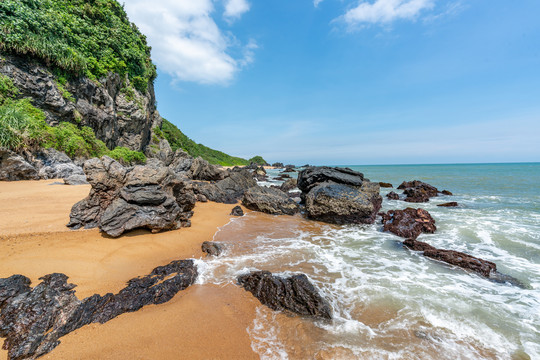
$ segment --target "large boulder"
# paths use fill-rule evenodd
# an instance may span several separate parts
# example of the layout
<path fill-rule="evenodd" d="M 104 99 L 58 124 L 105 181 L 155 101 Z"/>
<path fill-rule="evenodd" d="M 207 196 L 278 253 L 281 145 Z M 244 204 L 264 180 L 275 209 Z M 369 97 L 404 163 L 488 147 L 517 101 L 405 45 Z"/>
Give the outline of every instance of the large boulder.
<path fill-rule="evenodd" d="M 374 222 L 377 213 L 381 206 L 382 200 L 379 194 L 379 187 L 377 183 L 372 183 L 366 182 L 360 188 L 329 182 L 318 185 L 310 190 L 305 197 L 305 202 L 306 208 L 309 218 L 330 223 L 339 224 L 369 224 Z"/>
<path fill-rule="evenodd" d="M 323 182 L 329 182 L 357 187 L 361 187 L 364 181 L 364 177 L 362 173 L 354 171 L 348 168 L 327 167 L 324 166 L 320 167 L 310 167 L 301 171 L 298 176 L 298 188 L 304 192 L 309 192 L 314 187 Z"/>
<path fill-rule="evenodd" d="M 204 195 L 208 200 L 221 203 L 232 204 L 237 203 L 244 195 L 247 190 L 252 187 L 257 186 L 257 182 L 254 180 L 250 171 L 245 169 L 236 169 L 236 170 L 229 172 L 229 176 L 222 180 L 215 183 L 201 182 L 194 182 L 195 193 Z"/>
<path fill-rule="evenodd" d="M 30 180 L 35 180 L 39 179 L 39 175 L 38 171 L 35 166 L 32 165 L 28 162 L 20 155 L 8 150 L 0 149 L 0 180 L 3 181 Z"/>
<path fill-rule="evenodd" d="M 297 203 L 290 199 L 290 198 L 287 194 L 280 190 L 266 187 L 255 186 L 250 188 L 245 192 L 242 204 L 248 209 L 262 212 L 275 215 L 294 215 L 299 211 L 299 207 Z"/>
<path fill-rule="evenodd" d="M 246 290 L 251 292 L 261 303 L 276 311 L 289 311 L 296 314 L 322 319 L 332 319 L 332 310 L 328 301 L 321 297 L 317 290 L 311 283 L 305 274 L 294 275 L 286 278 L 272 275 L 269 271 L 257 271 L 248 274 L 239 276 L 238 279 L 239 284 Z"/>
<path fill-rule="evenodd" d="M 58 273 L 50 274 L 40 278 L 42 282 L 33 288 L 30 287 L 31 281 L 26 276 L 16 275 L 0 280 L 0 337 L 6 338 L 2 349 L 8 350 L 8 359 L 36 359 L 48 353 L 60 344 L 60 338 L 86 325 L 93 323 L 104 323 L 124 313 L 136 311 L 147 305 L 164 303 L 170 300 L 180 291 L 185 289 L 194 283 L 198 275 L 194 260 L 180 260 L 155 268 L 149 275 L 132 279 L 128 282 L 126 287 L 116 294 L 94 295 L 80 301 L 74 292 L 75 285 L 67 283 L 68 276 Z"/>
<path fill-rule="evenodd" d="M 88 197 L 74 205 L 71 212 L 68 227 L 76 229 L 82 227 L 89 228 L 98 227 L 107 234 L 114 237 L 119 236 L 126 231 L 138 228 L 147 228 L 154 232 L 173 229 L 190 225 L 190 218 L 193 214 L 192 210 L 196 201 L 190 182 L 186 179 L 176 174 L 167 167 L 151 166 L 136 166 L 132 168 L 127 168 L 105 155 L 102 159 L 91 159 L 85 163 L 84 168 L 88 181 L 92 187 Z"/>
<path fill-rule="evenodd" d="M 199 157 L 192 161 L 192 164 L 190 170 L 192 179 L 196 180 L 213 181 L 217 181 L 225 179 L 229 173 L 224 168 L 211 164 L 205 160 Z"/>
<path fill-rule="evenodd" d="M 388 231 L 405 238 L 415 239 L 422 233 L 434 233 L 436 230 L 435 221 L 427 211 L 423 209 L 407 208 L 403 210 L 391 210 L 386 213 L 381 213 L 384 232 Z"/>
<path fill-rule="evenodd" d="M 174 172 L 184 174 L 191 176 L 191 172 L 190 172 L 194 159 L 186 152 L 181 149 L 177 149 L 173 156 L 171 163 L 169 164 L 169 168 Z"/>
<path fill-rule="evenodd" d="M 224 249 L 224 248 L 223 244 L 216 242 L 206 241 L 202 243 L 201 248 L 202 251 L 210 256 L 217 256 L 221 255 Z"/>
<path fill-rule="evenodd" d="M 49 149 L 44 149 L 38 152 L 33 159 L 35 164 L 39 169 L 39 175 L 41 179 L 50 179 L 67 178 L 73 175 L 84 175 L 83 169 L 77 165 L 64 153 L 51 148 Z"/>

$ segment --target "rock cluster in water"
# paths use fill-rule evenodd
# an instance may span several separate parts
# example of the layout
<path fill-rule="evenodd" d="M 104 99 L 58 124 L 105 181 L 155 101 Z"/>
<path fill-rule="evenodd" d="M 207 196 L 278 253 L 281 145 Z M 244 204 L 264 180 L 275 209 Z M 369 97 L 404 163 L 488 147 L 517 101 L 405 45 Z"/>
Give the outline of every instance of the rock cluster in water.
<path fill-rule="evenodd" d="M 405 200 L 406 202 L 417 203 L 428 202 L 431 197 L 436 197 L 440 193 L 447 195 L 452 195 L 452 193 L 446 190 L 440 191 L 435 187 L 431 185 L 418 180 L 414 180 L 409 182 L 405 181 L 397 187 L 403 190 L 403 194 L 406 196 Z"/>
<path fill-rule="evenodd" d="M 381 213 L 384 232 L 385 231 L 389 231 L 401 237 L 415 239 L 422 233 L 434 233 L 436 230 L 435 221 L 427 211 L 423 209 L 407 208 L 403 210 L 391 210 L 386 213 Z"/>
<path fill-rule="evenodd" d="M 382 203 L 382 198 L 379 194 L 380 188 L 379 184 L 371 182 L 360 173 L 347 168 L 315 167 L 309 167 L 299 173 L 297 186 L 302 192 L 302 198 L 305 203 L 307 214 L 309 218 L 330 223 L 341 224 L 348 224 L 352 223 L 365 224 L 373 223 Z"/>
<path fill-rule="evenodd" d="M 249 291 L 263 304 L 276 311 L 286 311 L 305 316 L 322 319 L 332 319 L 332 310 L 330 304 L 322 297 L 304 274 L 294 275 L 286 278 L 273 275 L 267 271 L 255 271 L 238 277 L 238 282 L 245 290 Z"/>
<path fill-rule="evenodd" d="M 33 288 L 30 287 L 30 279 L 21 275 L 15 275 L 5 279 L 0 279 L 0 337 L 6 338 L 2 348 L 8 351 L 9 360 L 35 359 L 52 351 L 60 342 L 61 337 L 81 327 L 91 323 L 104 323 L 126 312 L 134 312 L 149 304 L 161 304 L 170 300 L 180 291 L 193 284 L 198 276 L 193 260 L 180 260 L 156 268 L 147 276 L 130 280 L 125 288 L 116 294 L 94 295 L 83 300 L 77 298 L 74 291 L 75 285 L 67 283 L 68 276 L 58 273 L 47 275 L 41 278 L 42 282 Z"/>

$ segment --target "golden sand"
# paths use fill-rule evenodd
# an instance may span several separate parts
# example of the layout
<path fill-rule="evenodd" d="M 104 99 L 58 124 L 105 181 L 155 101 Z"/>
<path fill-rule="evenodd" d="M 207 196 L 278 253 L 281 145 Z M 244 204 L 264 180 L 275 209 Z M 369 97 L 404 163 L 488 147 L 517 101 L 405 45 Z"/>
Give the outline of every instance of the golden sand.
<path fill-rule="evenodd" d="M 0 182 L 0 201 L 2 212 L 0 219 L 0 279 L 19 273 L 30 278 L 35 286 L 41 276 L 55 272 L 67 274 L 70 282 L 77 284 L 76 295 L 81 299 L 96 293 L 119 292 L 129 279 L 150 273 L 153 268 L 167 264 L 173 260 L 203 257 L 200 246 L 203 241 L 211 240 L 216 231 L 230 221 L 232 205 L 212 203 L 197 203 L 192 227 L 155 234 L 145 230 L 136 230 L 116 239 L 102 235 L 97 229 L 73 231 L 66 229 L 71 206 L 88 194 L 90 186 L 51 185 L 55 180 L 42 181 Z M 204 359 L 244 359 L 255 358 L 246 329 L 255 317 L 255 307 L 259 304 L 250 294 L 234 285 L 223 287 L 196 285 L 180 293 L 168 303 L 156 306 L 148 306 L 137 312 L 122 315 L 103 325 L 95 324 L 80 329 L 60 339 L 61 344 L 44 359 Z M 1 350 L 0 359 L 7 359 L 7 352 Z"/>

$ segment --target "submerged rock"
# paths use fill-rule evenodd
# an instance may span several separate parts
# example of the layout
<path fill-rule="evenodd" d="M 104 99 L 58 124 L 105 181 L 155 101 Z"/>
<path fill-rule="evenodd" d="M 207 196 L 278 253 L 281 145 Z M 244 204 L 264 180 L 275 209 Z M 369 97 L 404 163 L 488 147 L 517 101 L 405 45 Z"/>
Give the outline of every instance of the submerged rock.
<path fill-rule="evenodd" d="M 60 344 L 61 337 L 90 323 L 104 323 L 124 313 L 136 311 L 147 305 L 164 303 L 170 300 L 180 291 L 185 289 L 194 283 L 197 277 L 197 269 L 192 260 L 180 260 L 156 268 L 147 276 L 131 279 L 125 288 L 116 294 L 94 295 L 83 300 L 77 298 L 74 289 L 76 285 L 67 283 L 68 276 L 58 273 L 47 275 L 41 278 L 42 282 L 33 288 L 30 287 L 31 280 L 21 275 L 14 275 L 5 279 L 0 279 L 0 337 L 6 338 L 2 348 L 8 351 L 9 360 L 35 359 L 48 353 Z"/>
<path fill-rule="evenodd" d="M 272 275 L 269 271 L 255 271 L 238 277 L 238 282 L 245 290 L 249 291 L 263 304 L 276 311 L 289 311 L 296 314 L 322 319 L 332 319 L 332 310 L 328 301 L 321 297 L 316 289 L 304 274 L 294 275 L 286 278 Z"/>
<path fill-rule="evenodd" d="M 386 195 L 388 199 L 393 200 L 399 200 L 399 195 L 396 193 L 392 191 Z"/>
<path fill-rule="evenodd" d="M 380 187 L 383 188 L 393 188 L 393 185 L 389 183 L 383 182 L 379 182 Z"/>
<path fill-rule="evenodd" d="M 449 202 L 447 203 L 439 204 L 436 206 L 441 207 L 457 207 L 460 205 L 456 202 Z"/>
<path fill-rule="evenodd" d="M 427 211 L 423 209 L 407 208 L 403 210 L 391 210 L 386 213 L 381 213 L 382 218 L 382 222 L 384 226 L 383 230 L 391 232 L 401 237 L 415 239 L 422 233 L 434 233 L 436 230 L 435 221 Z"/>
<path fill-rule="evenodd" d="M 404 245 L 413 250 L 418 251 L 422 251 L 424 256 L 460 267 L 474 272 L 485 277 L 490 277 L 491 273 L 496 272 L 496 264 L 458 251 L 438 249 L 426 243 L 412 239 L 408 239 L 404 241 Z"/>
<path fill-rule="evenodd" d="M 431 185 L 418 180 L 408 182 L 404 181 L 397 189 L 403 189 L 406 196 L 405 201 L 415 203 L 428 202 L 429 198 L 438 196 L 438 194 L 442 192 L 437 189 L 437 188 Z M 444 190 L 442 193 L 446 195 L 451 195 L 450 191 Z"/>
<path fill-rule="evenodd" d="M 223 251 L 224 247 L 221 243 L 206 241 L 202 243 L 201 248 L 202 252 L 206 253 L 211 256 L 220 256 Z"/>
<path fill-rule="evenodd" d="M 289 198 L 287 194 L 280 190 L 266 187 L 255 186 L 250 188 L 245 192 L 242 204 L 248 209 L 262 212 L 275 215 L 295 215 L 299 210 L 298 204 Z"/>
<path fill-rule="evenodd" d="M 444 195 L 451 196 L 453 195 L 453 193 L 447 190 L 443 190 L 441 193 Z"/>
<path fill-rule="evenodd" d="M 240 206 L 235 206 L 232 210 L 230 215 L 237 216 L 242 216 L 245 214 Z"/>
<path fill-rule="evenodd" d="M 105 155 L 102 159 L 91 159 L 84 164 L 84 168 L 88 181 L 92 187 L 89 196 L 73 206 L 70 216 L 70 221 L 67 226 L 76 229 L 82 227 L 89 228 L 98 227 L 110 236 L 117 237 L 126 231 L 138 228 L 146 228 L 153 231 L 168 230 L 190 225 L 190 218 L 193 214 L 192 210 L 196 201 L 191 184 L 185 179 L 175 174 L 168 167 L 152 166 L 136 166 L 132 168 L 127 168 Z"/>

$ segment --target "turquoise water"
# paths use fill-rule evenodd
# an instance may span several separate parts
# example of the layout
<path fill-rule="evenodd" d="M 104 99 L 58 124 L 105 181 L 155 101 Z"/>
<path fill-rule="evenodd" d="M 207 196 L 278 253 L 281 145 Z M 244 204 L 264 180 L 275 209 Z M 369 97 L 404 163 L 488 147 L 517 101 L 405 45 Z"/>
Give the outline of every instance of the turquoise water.
<path fill-rule="evenodd" d="M 382 189 L 384 211 L 409 207 L 421 207 L 429 211 L 436 221 L 436 234 L 422 235 L 418 239 L 439 248 L 461 251 L 496 263 L 499 271 L 517 278 L 525 287 L 496 283 L 454 267 L 434 261 L 404 248 L 399 237 L 383 232 L 379 219 L 374 225 L 356 226 L 333 226 L 306 220 L 301 217 L 274 216 L 252 213 L 233 221 L 216 234 L 215 240 L 229 244 L 224 258 L 200 262 L 201 282 L 225 283 L 234 281 L 239 274 L 256 269 L 285 274 L 305 272 L 333 306 L 334 320 L 330 323 L 321 323 L 299 318 L 291 318 L 261 306 L 252 326 L 248 329 L 254 350 L 265 359 L 540 359 L 540 163 L 528 164 L 407 165 L 391 166 L 348 166 L 374 181 L 390 182 L 396 187 L 404 180 L 421 180 L 452 192 L 455 196 L 440 196 L 420 205 L 386 199 L 385 194 L 394 189 Z M 458 201 L 460 208 L 442 208 L 435 205 L 450 201 Z"/>

